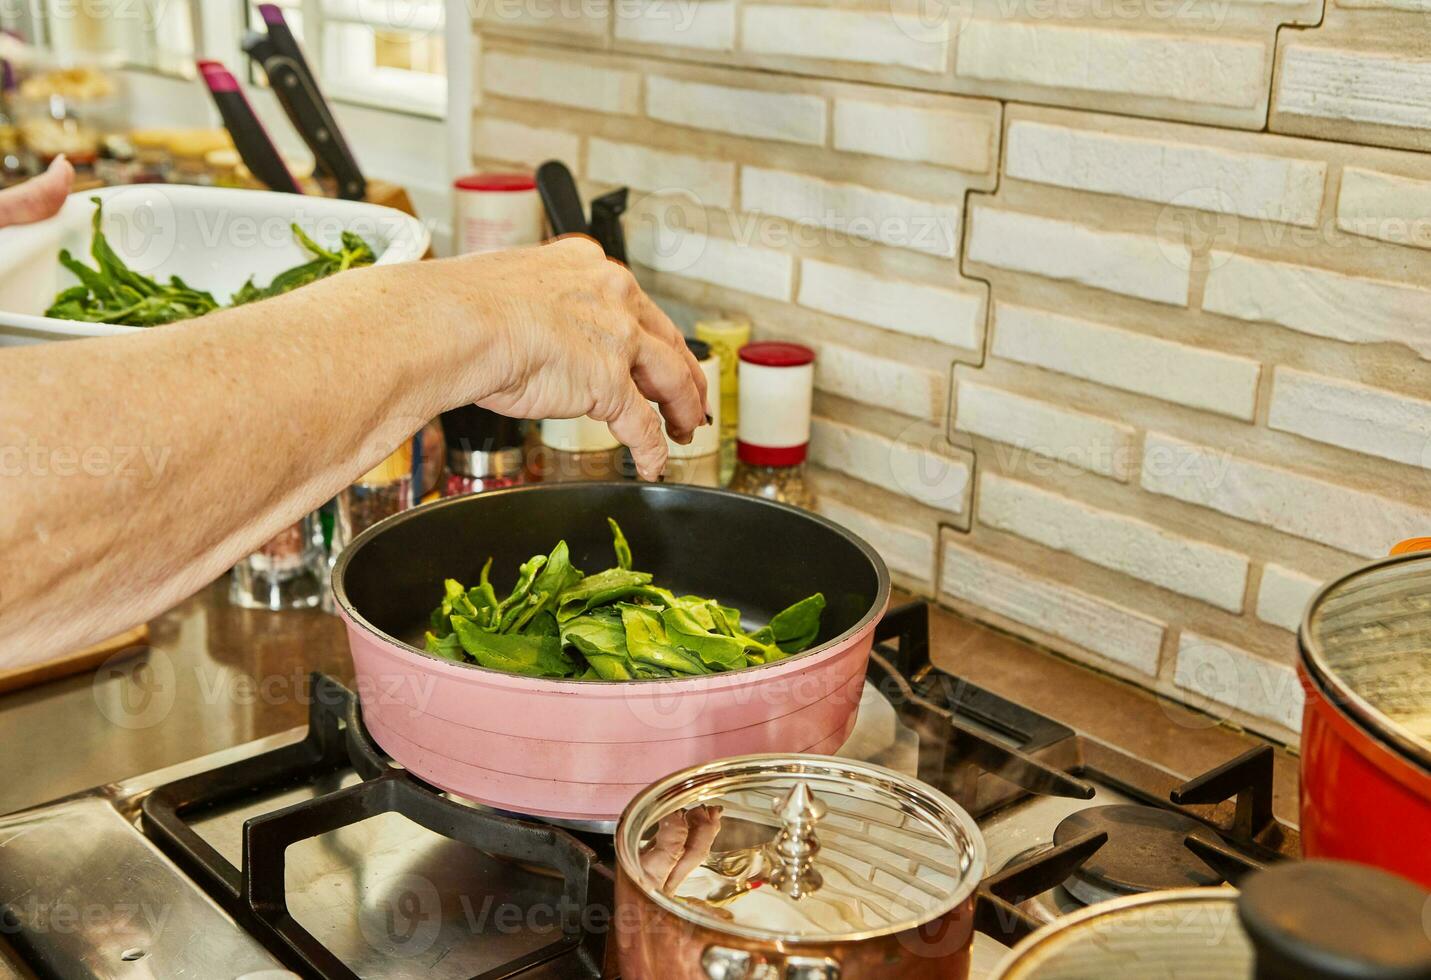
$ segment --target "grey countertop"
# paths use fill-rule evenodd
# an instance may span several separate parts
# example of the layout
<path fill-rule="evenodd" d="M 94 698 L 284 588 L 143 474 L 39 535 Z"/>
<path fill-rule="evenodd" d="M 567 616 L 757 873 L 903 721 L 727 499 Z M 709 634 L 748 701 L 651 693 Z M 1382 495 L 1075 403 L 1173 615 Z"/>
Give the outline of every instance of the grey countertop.
<path fill-rule="evenodd" d="M 8 750 L 0 754 L 0 812 L 7 812 L 106 782 L 140 774 L 306 723 L 306 676 L 312 670 L 322 670 L 351 685 L 352 668 L 340 620 L 318 611 L 272 613 L 234 608 L 226 600 L 226 576 L 152 622 L 149 650 L 109 661 L 99 669 L 0 696 L 0 742 Z"/>
<path fill-rule="evenodd" d="M 305 724 L 306 676 L 318 669 L 351 686 L 353 674 L 342 625 L 336 617 L 317 611 L 275 613 L 237 609 L 227 603 L 225 577 L 152 622 L 149 650 L 112 661 L 100 669 L 0 696 L 0 788 L 0 814 L 103 783 L 144 773 Z M 943 610 L 935 610 L 931 623 L 934 662 L 939 666 L 1158 765 L 1188 777 L 1233 757 L 1258 742 L 1257 738 L 1166 703 L 1141 690 Z M 1296 822 L 1296 758 L 1278 749 L 1275 811 L 1285 820 Z"/>

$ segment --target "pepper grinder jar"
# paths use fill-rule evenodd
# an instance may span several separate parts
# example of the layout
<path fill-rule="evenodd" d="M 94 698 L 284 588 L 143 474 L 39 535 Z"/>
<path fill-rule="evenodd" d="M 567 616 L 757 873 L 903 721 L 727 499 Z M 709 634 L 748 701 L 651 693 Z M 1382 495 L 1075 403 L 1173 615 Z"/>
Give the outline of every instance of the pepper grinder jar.
<path fill-rule="evenodd" d="M 810 509 L 815 507 L 815 496 L 806 478 L 806 461 L 810 434 L 815 352 L 803 345 L 781 342 L 759 342 L 746 345 L 739 350 L 739 411 L 736 467 L 729 489 Z"/>
<path fill-rule="evenodd" d="M 444 489 L 445 497 L 508 487 L 523 482 L 525 459 L 523 426 L 521 422 L 473 405 L 467 405 L 445 413 L 440 417 L 447 446 L 446 459 L 447 474 Z"/>

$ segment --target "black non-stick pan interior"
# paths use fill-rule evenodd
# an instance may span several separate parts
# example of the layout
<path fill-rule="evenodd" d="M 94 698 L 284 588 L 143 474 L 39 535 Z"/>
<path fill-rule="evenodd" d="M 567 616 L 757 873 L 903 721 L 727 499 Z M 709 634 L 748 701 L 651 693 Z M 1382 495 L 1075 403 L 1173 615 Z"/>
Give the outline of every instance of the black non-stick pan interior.
<path fill-rule="evenodd" d="M 338 594 L 362 619 L 394 638 L 412 642 L 443 595 L 443 579 L 451 577 L 473 586 L 487 557 L 494 558 L 492 578 L 499 595 L 511 589 L 519 564 L 538 553 L 549 553 L 558 540 L 566 539 L 574 564 L 588 574 L 616 565 L 607 516 L 618 520 L 632 548 L 635 568 L 653 573 L 655 583 L 676 591 L 712 597 L 739 609 L 747 623 L 762 623 L 782 608 L 817 591 L 827 598 L 819 643 L 841 636 L 879 611 L 888 594 L 888 577 L 882 562 L 866 543 L 834 524 L 800 510 L 733 493 L 690 486 L 626 482 L 546 484 L 478 494 L 426 505 L 385 521 L 358 538 L 341 556 L 333 581 Z"/>

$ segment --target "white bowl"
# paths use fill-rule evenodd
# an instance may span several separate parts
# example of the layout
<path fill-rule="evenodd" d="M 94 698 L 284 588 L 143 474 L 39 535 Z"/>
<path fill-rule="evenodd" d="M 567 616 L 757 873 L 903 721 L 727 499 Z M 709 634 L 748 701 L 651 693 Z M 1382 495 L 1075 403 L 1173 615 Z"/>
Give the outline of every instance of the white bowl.
<path fill-rule="evenodd" d="M 94 196 L 104 200 L 102 228 L 112 248 L 132 269 L 163 281 L 176 274 L 194 288 L 210 291 L 222 305 L 251 275 L 263 286 L 277 273 L 312 258 L 295 240 L 289 224 L 296 223 L 322 247 L 335 245 L 342 230 L 357 232 L 375 249 L 378 265 L 417 260 L 427 251 L 431 235 L 422 221 L 394 209 L 362 202 L 263 191 L 164 184 L 141 184 L 72 193 L 58 214 L 43 222 L 0 229 L 0 346 L 128 333 L 148 328 L 84 322 L 44 316 L 58 292 L 78 282 L 57 260 L 62 247 L 93 268 L 90 247 Z"/>

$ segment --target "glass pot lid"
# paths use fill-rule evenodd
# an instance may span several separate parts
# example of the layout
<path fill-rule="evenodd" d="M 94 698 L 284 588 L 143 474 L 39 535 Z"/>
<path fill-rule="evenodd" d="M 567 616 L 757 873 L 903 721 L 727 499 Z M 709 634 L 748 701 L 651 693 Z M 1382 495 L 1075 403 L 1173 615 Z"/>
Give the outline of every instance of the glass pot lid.
<path fill-rule="evenodd" d="M 1160 977 L 1193 979 L 1252 977 L 1255 958 L 1253 948 L 1238 919 L 1236 891 L 1227 887 L 1173 889 L 1115 899 L 1083 908 L 1037 930 L 1012 949 L 994 970 L 993 980 L 1086 980 L 1091 977 Z"/>
<path fill-rule="evenodd" d="M 1431 553 L 1410 553 L 1373 563 L 1332 582 L 1312 602 L 1302 627 L 1301 638 L 1306 666 L 1332 699 L 1377 736 L 1431 769 Z"/>
<path fill-rule="evenodd" d="M 969 899 L 987 866 L 984 842 L 971 817 L 954 802 L 931 787 L 884 767 L 829 756 L 776 754 L 738 757 L 684 770 L 650 786 L 630 803 L 616 831 L 616 852 L 623 871 L 658 904 L 682 918 L 722 931 L 754 939 L 800 942 L 847 940 L 897 932 L 929 921 Z"/>

